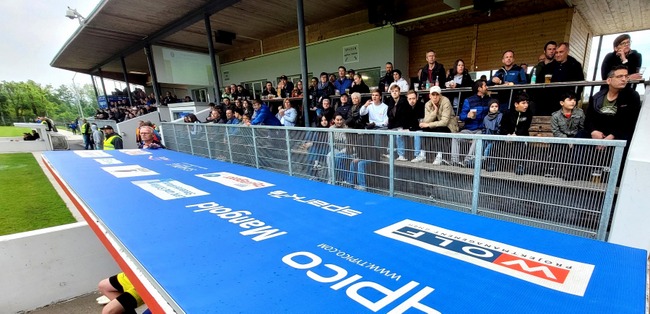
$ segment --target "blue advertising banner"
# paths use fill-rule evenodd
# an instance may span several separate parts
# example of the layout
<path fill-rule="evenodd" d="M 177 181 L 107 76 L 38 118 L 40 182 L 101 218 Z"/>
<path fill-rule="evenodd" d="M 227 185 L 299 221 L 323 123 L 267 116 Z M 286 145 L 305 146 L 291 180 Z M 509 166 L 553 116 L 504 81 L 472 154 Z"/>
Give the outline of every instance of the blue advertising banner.
<path fill-rule="evenodd" d="M 112 244 L 136 260 L 161 295 L 180 312 L 193 313 L 418 313 L 643 313 L 645 309 L 646 251 L 467 214 L 437 207 L 334 186 L 266 171 L 164 150 L 44 152 L 44 159 L 75 197 L 119 240 Z"/>

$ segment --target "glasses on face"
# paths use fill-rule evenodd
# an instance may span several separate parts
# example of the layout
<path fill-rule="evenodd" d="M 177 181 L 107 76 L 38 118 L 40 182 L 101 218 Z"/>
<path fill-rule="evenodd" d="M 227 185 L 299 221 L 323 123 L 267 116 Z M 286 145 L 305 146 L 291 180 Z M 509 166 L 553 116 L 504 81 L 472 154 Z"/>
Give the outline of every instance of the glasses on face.
<path fill-rule="evenodd" d="M 618 45 L 621 46 L 629 46 L 631 45 L 631 41 L 627 40 L 622 42 Z"/>

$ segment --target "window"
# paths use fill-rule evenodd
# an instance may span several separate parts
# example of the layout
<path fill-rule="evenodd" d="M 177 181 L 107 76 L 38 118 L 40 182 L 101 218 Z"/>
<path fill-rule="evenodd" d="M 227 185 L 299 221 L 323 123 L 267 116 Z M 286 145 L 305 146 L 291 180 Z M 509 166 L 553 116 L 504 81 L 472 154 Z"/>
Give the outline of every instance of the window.
<path fill-rule="evenodd" d="M 379 67 L 372 67 L 374 68 L 356 69 L 355 68 L 355 73 L 360 74 L 363 80 L 366 84 L 366 85 L 370 87 L 371 90 L 377 87 L 378 86 L 381 75 L 381 68 Z"/>
<path fill-rule="evenodd" d="M 192 97 L 195 102 L 207 102 L 209 101 L 208 97 L 208 93 L 206 88 L 202 89 L 196 89 L 192 90 Z"/>
<path fill-rule="evenodd" d="M 258 98 L 258 95 L 260 97 L 267 79 L 262 79 L 264 80 L 259 79 L 261 80 L 257 80 L 244 82 L 243 81 L 241 85 L 250 92 L 252 100 L 253 99 Z"/>

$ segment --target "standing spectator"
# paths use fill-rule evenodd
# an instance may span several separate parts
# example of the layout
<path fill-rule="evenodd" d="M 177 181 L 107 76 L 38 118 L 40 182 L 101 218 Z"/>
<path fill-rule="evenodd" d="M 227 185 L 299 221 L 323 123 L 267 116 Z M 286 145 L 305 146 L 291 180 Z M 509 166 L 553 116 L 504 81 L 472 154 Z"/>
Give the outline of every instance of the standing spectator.
<path fill-rule="evenodd" d="M 511 50 L 507 50 L 502 54 L 502 59 L 503 67 L 495 72 L 490 82 L 490 85 L 508 85 L 523 84 L 527 84 L 527 76 L 525 70 L 516 64 L 514 62 L 514 52 Z"/>
<path fill-rule="evenodd" d="M 459 116 L 462 121 L 464 121 L 464 129 L 460 131 L 460 133 L 469 134 L 479 134 L 483 133 L 483 120 L 489 111 L 488 103 L 491 97 L 487 95 L 488 89 L 487 82 L 484 80 L 476 80 L 472 89 L 475 95 L 468 98 L 464 101 L 461 112 Z M 452 164 L 460 166 L 466 166 L 471 167 L 475 148 L 475 140 L 472 140 L 471 145 L 463 162 L 459 162 L 459 156 L 460 144 L 458 139 L 454 138 L 452 141 L 451 158 Z"/>
<path fill-rule="evenodd" d="M 113 127 L 109 125 L 105 125 L 100 129 L 104 132 L 105 138 L 105 139 L 103 143 L 103 148 L 104 150 L 108 150 L 123 149 L 123 142 L 121 136 L 115 133 Z"/>
<path fill-rule="evenodd" d="M 446 73 L 443 65 L 436 61 L 436 54 L 434 50 L 429 50 L 425 56 L 427 63 L 419 70 L 418 75 L 421 88 L 425 89 L 428 82 L 432 86 L 441 86 L 441 88 L 444 88 L 446 81 Z"/>
<path fill-rule="evenodd" d="M 628 33 L 620 35 L 613 41 L 614 51 L 607 54 L 604 58 L 601 67 L 601 75 L 603 80 L 607 80 L 609 72 L 615 67 L 621 65 L 626 66 L 630 80 L 638 80 L 642 78 L 642 76 L 639 72 L 642 65 L 642 55 L 635 50 L 631 50 L 631 39 Z"/>
<path fill-rule="evenodd" d="M 335 89 L 339 91 L 339 95 L 340 94 L 348 93 L 350 88 L 352 84 L 352 80 L 351 79 L 346 77 L 346 68 L 343 66 L 339 66 L 338 71 L 338 75 L 339 75 L 338 79 L 334 82 Z"/>
<path fill-rule="evenodd" d="M 233 96 L 232 91 L 230 86 L 226 86 L 224 89 L 224 93 L 221 96 L 221 98 L 222 100 L 227 99 L 233 100 Z"/>
<path fill-rule="evenodd" d="M 94 144 L 92 138 L 92 132 L 90 123 L 85 119 L 83 119 L 83 123 L 81 127 L 81 133 L 83 137 L 84 143 L 84 149 L 87 150 L 94 150 Z"/>
<path fill-rule="evenodd" d="M 461 58 L 455 61 L 454 66 L 450 70 L 449 76 L 447 78 L 447 82 L 445 83 L 445 87 L 450 88 L 471 87 L 474 82 L 469 74 L 464 62 Z M 459 106 L 470 93 L 466 92 L 461 95 L 461 97 L 455 96 L 452 103 L 453 107 L 456 113 Z"/>
<path fill-rule="evenodd" d="M 380 79 L 378 87 L 380 93 L 387 92 L 388 92 L 388 88 L 393 81 L 393 65 L 390 61 L 385 64 L 385 75 L 381 78 Z"/>
<path fill-rule="evenodd" d="M 280 82 L 278 84 L 278 89 L 280 90 L 280 94 L 279 96 L 283 98 L 291 97 L 291 95 L 294 89 L 294 84 L 290 81 L 289 81 L 287 76 L 283 74 L 280 78 Z"/>
<path fill-rule="evenodd" d="M 535 66 L 534 70 L 536 74 L 537 78 L 537 83 L 543 83 L 544 77 L 541 75 L 544 71 L 544 67 L 551 63 L 555 61 L 555 56 L 557 45 L 556 41 L 550 41 L 545 44 L 543 53 L 539 59 L 539 63 Z"/>
<path fill-rule="evenodd" d="M 96 124 L 92 122 L 91 127 L 93 140 L 95 144 L 95 149 L 98 150 L 103 150 L 103 146 L 104 136 L 103 132 L 98 129 Z"/>
<path fill-rule="evenodd" d="M 276 89 L 275 89 L 270 81 L 267 81 L 265 84 L 265 88 L 262 93 L 262 95 L 263 97 L 272 98 L 276 97 L 277 95 Z"/>
<path fill-rule="evenodd" d="M 550 63 L 545 67 L 541 75 L 538 74 L 537 77 L 544 77 L 547 75 L 551 75 L 551 82 L 563 82 L 584 81 L 584 74 L 582 66 L 577 60 L 569 55 L 569 44 L 565 42 L 559 44 L 555 54 L 555 63 Z M 568 86 L 564 87 L 557 87 L 547 90 L 544 104 L 540 111 L 538 105 L 535 112 L 539 115 L 549 115 L 559 109 L 559 102 L 561 97 L 565 92 L 574 91 L 574 86 Z M 583 87 L 579 85 L 576 95 L 579 101 L 582 95 Z"/>

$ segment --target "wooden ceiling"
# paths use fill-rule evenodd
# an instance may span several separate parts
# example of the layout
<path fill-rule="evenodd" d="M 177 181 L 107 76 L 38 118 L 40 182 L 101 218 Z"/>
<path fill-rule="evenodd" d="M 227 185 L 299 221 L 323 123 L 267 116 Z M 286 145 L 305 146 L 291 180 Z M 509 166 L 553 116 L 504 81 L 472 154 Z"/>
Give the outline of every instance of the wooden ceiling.
<path fill-rule="evenodd" d="M 85 22 L 64 45 L 52 61 L 50 66 L 91 74 L 100 66 L 104 72 L 122 73 L 120 56 L 124 56 L 129 71 L 148 73 L 147 61 L 142 49 L 146 42 L 159 45 L 207 53 L 207 38 L 203 17 L 206 11 L 210 14 L 211 29 L 228 31 L 238 35 L 231 45 L 215 44 L 215 49 L 220 52 L 250 44 L 283 33 L 296 32 L 297 25 L 295 0 L 223 0 L 219 1 L 199 0 L 142 0 L 138 1 L 120 0 L 103 0 Z M 497 3 L 492 17 L 506 18 L 556 9 L 573 5 L 583 16 L 593 31 L 594 35 L 605 34 L 644 29 L 650 29 L 650 0 L 504 0 Z M 407 35 L 444 30 L 460 25 L 469 25 L 479 23 L 488 16 L 486 12 L 480 12 L 470 8 L 474 0 L 460 0 L 461 11 L 453 12 L 452 8 L 440 1 L 403 0 L 398 2 L 403 7 L 403 17 L 396 25 L 399 32 Z M 311 25 L 352 13 L 366 10 L 368 1 L 330 0 L 326 1 L 304 0 L 305 25 Z"/>

